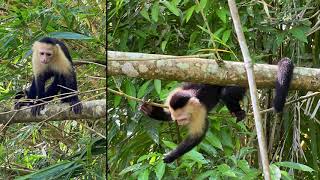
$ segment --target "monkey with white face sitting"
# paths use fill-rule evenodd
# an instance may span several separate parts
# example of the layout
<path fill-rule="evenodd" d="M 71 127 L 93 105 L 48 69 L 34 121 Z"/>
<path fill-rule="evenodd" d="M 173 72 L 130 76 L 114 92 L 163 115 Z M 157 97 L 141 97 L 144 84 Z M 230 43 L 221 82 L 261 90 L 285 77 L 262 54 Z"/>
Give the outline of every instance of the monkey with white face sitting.
<path fill-rule="evenodd" d="M 75 73 L 71 57 L 67 48 L 64 43 L 58 40 L 53 38 L 45 37 L 38 41 L 33 44 L 32 51 L 32 60 L 33 78 L 32 83 L 29 89 L 23 92 L 19 92 L 15 99 L 21 98 L 21 94 L 25 94 L 27 98 L 35 100 L 35 103 L 25 102 L 17 102 L 15 105 L 15 109 L 18 109 L 22 106 L 29 106 L 39 104 L 48 101 L 52 100 L 54 95 L 57 95 L 60 91 L 60 97 L 62 102 L 69 103 L 72 107 L 73 112 L 77 114 L 81 113 L 82 109 L 82 105 L 79 99 L 77 94 L 71 94 L 77 92 L 77 88 L 76 73 Z M 39 105 L 31 108 L 32 115 L 36 116 L 40 114 L 40 112 L 44 107 L 44 105 Z M 53 80 L 46 90 L 45 88 L 45 82 L 53 76 Z"/>

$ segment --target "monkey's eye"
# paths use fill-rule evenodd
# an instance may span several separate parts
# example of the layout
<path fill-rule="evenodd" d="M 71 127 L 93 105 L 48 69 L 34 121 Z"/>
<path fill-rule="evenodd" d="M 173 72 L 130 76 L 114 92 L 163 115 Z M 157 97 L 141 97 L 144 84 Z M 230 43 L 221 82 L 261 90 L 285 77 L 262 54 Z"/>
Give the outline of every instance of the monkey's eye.
<path fill-rule="evenodd" d="M 47 57 L 48 55 L 49 57 L 53 55 L 51 53 L 47 53 Z"/>
<path fill-rule="evenodd" d="M 40 55 L 44 55 L 46 53 L 42 52 L 41 51 Z"/>

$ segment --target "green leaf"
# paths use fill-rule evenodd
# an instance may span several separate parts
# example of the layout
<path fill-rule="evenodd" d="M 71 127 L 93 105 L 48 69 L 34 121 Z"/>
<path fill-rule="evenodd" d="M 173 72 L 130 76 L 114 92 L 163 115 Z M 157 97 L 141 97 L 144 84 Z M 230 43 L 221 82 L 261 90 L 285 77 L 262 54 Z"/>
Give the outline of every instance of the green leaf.
<path fill-rule="evenodd" d="M 182 1 L 180 0 L 173 0 L 170 2 L 176 6 L 180 4 L 179 3 Z"/>
<path fill-rule="evenodd" d="M 79 167 L 82 166 L 73 161 L 72 162 L 66 161 L 62 161 L 58 163 L 53 165 L 39 170 L 33 173 L 23 176 L 16 178 L 18 180 L 27 180 L 32 179 L 36 180 L 47 179 L 56 179 L 57 176 L 63 175 L 67 174 L 66 170 L 74 170 L 74 169 Z"/>
<path fill-rule="evenodd" d="M 194 6 L 191 7 L 187 10 L 186 11 L 185 19 L 187 23 L 188 22 L 192 15 L 196 6 L 195 4 Z"/>
<path fill-rule="evenodd" d="M 132 82 L 133 81 L 127 80 L 125 83 L 125 93 L 130 96 L 135 97 L 136 97 L 136 91 L 135 87 Z M 137 102 L 132 100 L 128 100 L 129 105 L 130 105 L 133 110 L 137 108 L 136 107 Z"/>
<path fill-rule="evenodd" d="M 191 34 L 189 39 L 190 39 L 188 44 L 188 48 L 189 47 L 194 43 L 198 36 L 199 32 L 195 31 L 196 32 L 192 32 L 192 34 Z"/>
<path fill-rule="evenodd" d="M 303 42 L 307 43 L 308 42 L 306 34 L 306 30 L 305 32 L 304 28 L 298 27 L 296 27 L 289 30 L 289 32 L 296 38 L 300 41 Z"/>
<path fill-rule="evenodd" d="M 195 11 L 198 13 L 205 8 L 206 4 L 207 4 L 207 0 L 200 0 L 200 3 L 196 6 Z"/>
<path fill-rule="evenodd" d="M 141 165 L 141 163 L 137 163 L 139 164 L 135 164 L 131 166 L 129 166 L 122 170 L 119 174 L 121 176 L 129 172 L 135 171 L 139 169 Z"/>
<path fill-rule="evenodd" d="M 152 153 L 144 155 L 143 155 L 139 157 L 137 161 L 138 163 L 150 158 L 157 155 L 157 153 Z"/>
<path fill-rule="evenodd" d="M 162 41 L 161 45 L 161 49 L 163 53 L 164 52 L 168 41 L 166 40 L 164 41 Z"/>
<path fill-rule="evenodd" d="M 201 180 L 208 179 L 208 177 L 212 177 L 217 178 L 218 175 L 217 170 L 210 170 L 206 171 L 198 176 L 197 175 L 196 180 Z"/>
<path fill-rule="evenodd" d="M 217 9 L 216 13 L 219 18 L 220 18 L 223 23 L 226 23 L 227 19 L 227 17 L 228 11 L 227 11 L 223 8 L 218 10 Z"/>
<path fill-rule="evenodd" d="M 217 167 L 217 168 L 219 172 L 223 175 L 231 177 L 237 177 L 236 175 L 230 167 L 231 166 L 229 166 L 226 164 L 222 164 Z"/>
<path fill-rule="evenodd" d="M 151 81 L 152 80 L 149 80 L 147 81 L 139 88 L 137 96 L 139 98 L 143 97 L 145 94 L 146 90 L 148 87 Z"/>
<path fill-rule="evenodd" d="M 140 13 L 143 17 L 149 21 L 151 21 L 148 13 L 146 8 L 144 6 L 143 8 L 140 12 Z"/>
<path fill-rule="evenodd" d="M 289 173 L 285 171 L 281 171 L 281 179 L 286 180 L 294 180 L 294 178 L 288 174 Z"/>
<path fill-rule="evenodd" d="M 174 149 L 177 145 L 174 143 L 170 141 L 163 140 L 164 145 L 165 145 L 171 149 Z"/>
<path fill-rule="evenodd" d="M 315 170 L 310 167 L 303 164 L 292 162 L 277 162 L 273 164 L 280 166 L 294 169 L 303 171 L 310 172 L 314 171 Z"/>
<path fill-rule="evenodd" d="M 281 173 L 279 167 L 275 166 L 277 165 L 272 164 L 268 167 L 270 167 L 270 171 L 271 179 L 274 180 L 280 180 L 281 176 Z"/>
<path fill-rule="evenodd" d="M 220 139 L 214 134 L 212 132 L 208 131 L 206 135 L 206 138 L 205 138 L 209 143 L 215 147 L 216 147 L 222 150 L 223 149 L 222 146 Z"/>
<path fill-rule="evenodd" d="M 225 130 L 224 130 L 220 132 L 221 137 L 221 141 L 223 145 L 228 147 L 232 148 L 234 147 L 231 135 Z"/>
<path fill-rule="evenodd" d="M 68 39 L 83 40 L 88 40 L 93 38 L 77 33 L 71 32 L 52 32 L 47 35 L 50 37 L 60 39 Z"/>
<path fill-rule="evenodd" d="M 161 92 L 161 80 L 155 79 L 154 81 L 154 85 L 155 89 L 159 96 Z"/>
<path fill-rule="evenodd" d="M 211 33 L 206 29 L 205 28 L 198 25 L 196 26 L 198 27 L 203 31 L 210 35 Z"/>
<path fill-rule="evenodd" d="M 228 41 L 231 33 L 231 30 L 227 30 L 223 32 L 222 41 L 225 43 Z"/>
<path fill-rule="evenodd" d="M 151 15 L 152 19 L 154 22 L 158 22 L 159 10 L 159 2 L 155 2 L 157 3 L 153 4 L 151 11 Z"/>
<path fill-rule="evenodd" d="M 159 180 L 161 180 L 165 172 L 165 163 L 162 161 L 158 161 L 158 163 L 155 168 L 155 172 L 158 179 Z"/>
<path fill-rule="evenodd" d="M 118 107 L 121 101 L 122 97 L 122 96 L 115 95 L 114 98 L 114 107 Z"/>
<path fill-rule="evenodd" d="M 209 153 L 211 157 L 215 157 L 217 154 L 217 153 L 216 149 L 207 143 L 206 142 L 208 141 L 203 141 L 205 142 L 200 143 L 200 145 L 199 145 L 202 150 L 204 150 L 208 155 Z"/>
<path fill-rule="evenodd" d="M 147 167 L 143 172 L 138 175 L 138 180 L 148 180 L 149 178 L 150 171 Z"/>
<path fill-rule="evenodd" d="M 195 150 L 195 148 L 193 149 L 192 150 L 188 152 L 184 155 L 183 156 L 184 159 L 189 159 L 193 161 L 195 161 L 201 164 L 207 164 L 208 162 L 203 156 L 203 155 Z"/>
<path fill-rule="evenodd" d="M 276 45 L 278 47 L 284 42 L 286 35 L 285 33 L 277 33 L 276 40 L 275 39 Z"/>
<path fill-rule="evenodd" d="M 162 1 L 162 2 L 174 15 L 179 16 L 180 15 L 179 10 L 175 5 L 170 2 L 165 0 L 166 1 Z"/>

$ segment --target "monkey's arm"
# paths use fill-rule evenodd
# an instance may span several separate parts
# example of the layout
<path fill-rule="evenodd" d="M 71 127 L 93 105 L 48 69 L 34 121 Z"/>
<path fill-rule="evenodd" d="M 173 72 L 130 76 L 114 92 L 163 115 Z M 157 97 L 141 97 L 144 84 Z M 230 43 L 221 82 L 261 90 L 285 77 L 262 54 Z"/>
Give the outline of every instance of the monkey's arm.
<path fill-rule="evenodd" d="M 31 99 L 36 99 L 37 96 L 37 99 L 41 99 L 44 98 L 45 92 L 45 85 L 46 77 L 40 75 L 36 78 L 33 78 L 32 84 L 31 85 L 30 90 L 27 94 L 28 98 Z M 44 108 L 44 105 L 38 105 L 31 108 L 31 112 L 33 116 L 40 115 L 40 111 Z M 35 104 L 38 104 L 43 103 L 43 100 L 37 100 Z"/>
<path fill-rule="evenodd" d="M 165 163 L 170 163 L 172 162 L 183 155 L 191 150 L 196 146 L 201 143 L 202 139 L 205 137 L 208 127 L 208 122 L 206 118 L 205 127 L 203 127 L 203 131 L 199 134 L 195 135 L 189 134 L 186 139 L 183 140 L 176 148 L 165 155 L 164 159 L 163 159 Z"/>
<path fill-rule="evenodd" d="M 156 120 L 163 121 L 172 121 L 170 112 L 169 111 L 165 111 L 164 108 L 159 107 L 155 106 L 145 103 L 143 103 L 140 108 L 140 112 L 141 111 L 146 115 Z"/>
<path fill-rule="evenodd" d="M 237 119 L 237 121 L 239 121 L 245 118 L 245 114 L 246 114 L 244 110 L 242 110 L 239 102 L 244 96 L 246 90 L 245 89 L 245 88 L 234 86 L 227 86 L 222 89 L 221 96 L 222 101 L 223 101 L 229 110 Z"/>
<path fill-rule="evenodd" d="M 69 75 L 63 75 L 61 78 L 60 86 L 61 85 L 62 85 L 61 90 L 61 98 L 64 98 L 60 101 L 69 103 L 72 107 L 73 105 L 72 109 L 75 114 L 77 114 L 81 113 L 83 107 L 78 97 L 78 94 L 73 94 L 75 95 L 70 94 L 64 95 L 66 93 L 70 93 L 78 91 L 77 86 L 76 75 L 74 71 L 71 71 L 73 72 Z M 65 96 L 70 96 L 66 98 L 65 97 Z"/>

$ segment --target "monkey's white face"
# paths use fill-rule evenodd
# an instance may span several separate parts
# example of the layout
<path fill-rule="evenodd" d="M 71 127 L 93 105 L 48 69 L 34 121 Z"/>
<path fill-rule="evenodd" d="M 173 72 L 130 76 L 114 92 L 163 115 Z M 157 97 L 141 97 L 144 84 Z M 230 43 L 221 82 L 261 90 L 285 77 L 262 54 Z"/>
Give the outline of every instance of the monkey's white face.
<path fill-rule="evenodd" d="M 177 121 L 178 125 L 186 125 L 190 124 L 197 113 L 198 110 L 201 105 L 198 99 L 193 97 L 194 98 L 190 98 L 190 99 L 186 105 L 184 107 L 174 110 L 170 107 L 169 108 L 171 114 L 171 118 L 176 121 Z"/>
<path fill-rule="evenodd" d="M 52 48 L 40 48 L 38 54 L 39 52 L 39 58 L 41 63 L 43 64 L 47 64 L 53 59 L 53 55 L 54 51 L 53 52 Z"/>

